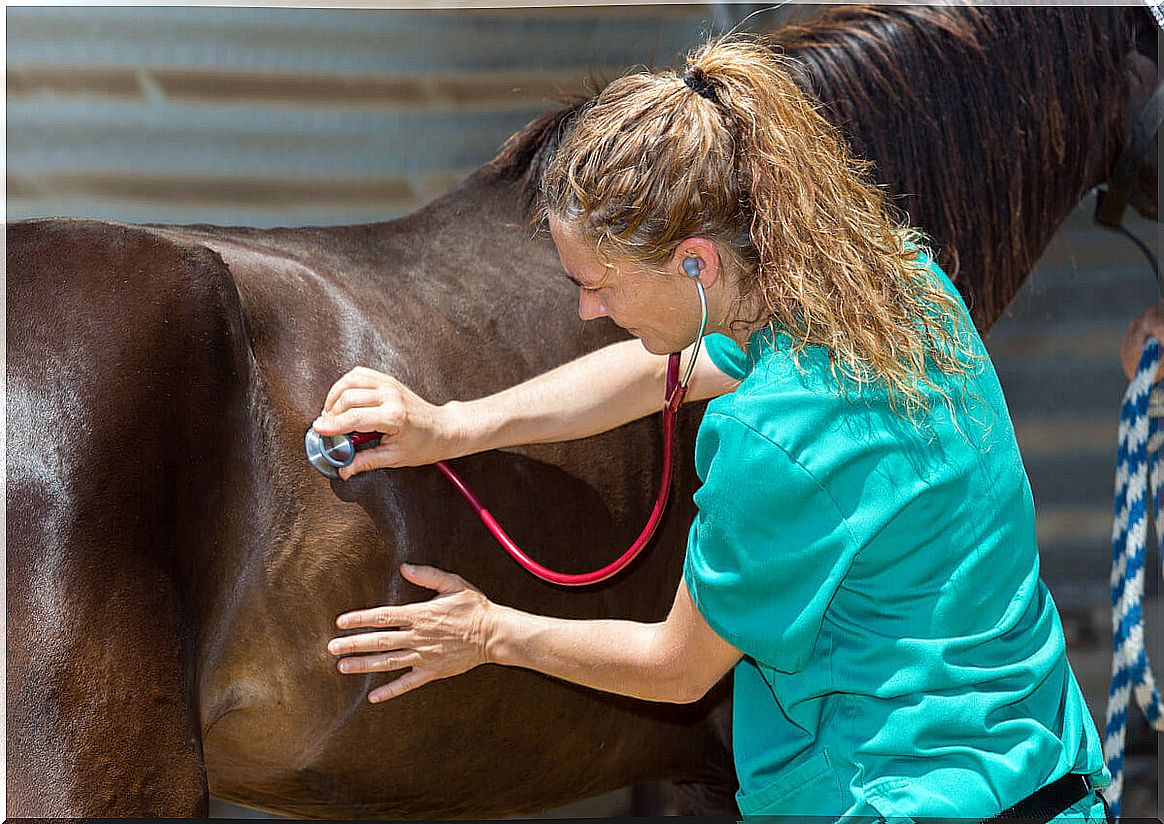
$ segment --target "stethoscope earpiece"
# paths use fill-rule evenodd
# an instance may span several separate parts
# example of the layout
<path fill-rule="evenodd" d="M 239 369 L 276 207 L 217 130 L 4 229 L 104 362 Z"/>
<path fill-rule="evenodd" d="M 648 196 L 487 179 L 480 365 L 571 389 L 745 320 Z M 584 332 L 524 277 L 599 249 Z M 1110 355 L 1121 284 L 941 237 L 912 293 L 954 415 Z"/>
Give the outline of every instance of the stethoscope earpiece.
<path fill-rule="evenodd" d="M 702 268 L 702 263 L 697 257 L 688 257 L 684 259 L 682 266 L 685 272 L 691 278 L 696 279 L 700 276 Z"/>

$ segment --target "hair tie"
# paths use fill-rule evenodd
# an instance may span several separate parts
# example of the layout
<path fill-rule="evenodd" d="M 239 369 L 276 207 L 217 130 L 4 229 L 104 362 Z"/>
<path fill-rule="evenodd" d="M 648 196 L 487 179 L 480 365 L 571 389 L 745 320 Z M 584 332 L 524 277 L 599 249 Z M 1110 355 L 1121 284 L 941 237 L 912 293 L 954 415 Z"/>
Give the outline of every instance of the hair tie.
<path fill-rule="evenodd" d="M 701 72 L 684 74 L 683 80 L 686 85 L 701 96 L 713 102 L 718 102 L 714 89 L 711 84 L 706 80 L 706 76 Z"/>

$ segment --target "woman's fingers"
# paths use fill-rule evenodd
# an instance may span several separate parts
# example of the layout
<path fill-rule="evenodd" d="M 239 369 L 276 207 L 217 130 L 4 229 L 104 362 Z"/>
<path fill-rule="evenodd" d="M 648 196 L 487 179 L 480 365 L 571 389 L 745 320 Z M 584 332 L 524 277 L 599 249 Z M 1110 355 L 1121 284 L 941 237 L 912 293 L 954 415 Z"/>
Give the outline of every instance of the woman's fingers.
<path fill-rule="evenodd" d="M 1134 378 L 1145 343 L 1149 337 L 1154 337 L 1164 345 L 1164 321 L 1157 305 L 1153 305 L 1142 314 L 1130 322 L 1121 346 L 1120 356 L 1123 369 L 1128 380 Z M 1158 370 L 1155 380 L 1159 381 L 1164 374 L 1164 363 Z"/>
<path fill-rule="evenodd" d="M 389 436 L 384 436 L 376 447 L 358 451 L 350 464 L 337 470 L 341 480 L 347 481 L 355 474 L 382 468 L 393 468 L 397 466 L 395 460 L 396 452 L 392 447 Z"/>
<path fill-rule="evenodd" d="M 399 429 L 399 417 L 394 411 L 378 405 L 351 408 L 338 415 L 322 415 L 313 422 L 313 426 L 318 434 L 325 435 L 346 434 L 352 432 L 378 432 L 389 435 L 397 433 Z"/>
<path fill-rule="evenodd" d="M 414 668 L 413 670 L 404 674 L 387 684 L 377 688 L 369 693 L 368 698 L 369 702 L 375 703 L 394 698 L 439 678 L 437 674 Z"/>
<path fill-rule="evenodd" d="M 373 389 L 385 381 L 390 376 L 364 367 L 355 367 L 345 374 L 334 383 L 327 394 L 323 408 L 323 412 L 330 412 L 338 399 L 347 389 L 360 388 Z"/>
<path fill-rule="evenodd" d="M 328 645 L 328 651 L 334 655 L 346 655 L 366 653 L 378 653 L 409 648 L 413 641 L 412 637 L 406 632 L 372 632 L 332 639 Z"/>
<path fill-rule="evenodd" d="M 372 407 L 382 404 L 385 399 L 384 392 L 378 387 L 363 387 L 357 388 L 353 387 L 344 390 L 335 401 L 329 412 L 324 413 L 325 418 L 328 414 L 333 417 L 339 416 L 351 409 L 361 407 Z"/>
<path fill-rule="evenodd" d="M 329 390 L 322 410 L 313 425 L 319 434 L 328 435 L 357 431 L 358 426 L 374 426 L 363 431 L 395 431 L 404 418 L 404 401 L 399 384 L 390 376 L 362 367 L 357 367 L 337 380 Z"/>
<path fill-rule="evenodd" d="M 402 650 L 388 653 L 345 658 L 339 661 L 337 666 L 340 672 L 347 674 L 355 674 L 392 671 L 418 666 L 422 661 L 421 655 L 411 650 Z"/>
<path fill-rule="evenodd" d="M 409 564 L 401 564 L 402 576 L 407 580 L 422 587 L 436 591 L 441 594 L 445 594 L 468 588 L 475 589 L 459 576 L 430 566 Z"/>
<path fill-rule="evenodd" d="M 438 406 L 430 403 L 391 376 L 358 366 L 339 379 L 328 393 L 323 410 L 312 424 L 319 436 L 331 436 L 356 432 L 374 432 L 382 435 L 379 447 L 359 450 L 359 456 L 348 468 L 338 471 L 343 481 L 368 470 L 430 464 L 455 453 L 455 446 L 464 439 L 463 427 L 452 404 Z"/>
<path fill-rule="evenodd" d="M 1164 344 L 1164 318 L 1161 317 L 1158 307 L 1154 305 L 1145 314 L 1142 319 L 1145 336 L 1155 337 Z"/>
<path fill-rule="evenodd" d="M 412 626 L 407 607 L 393 607 L 385 606 L 368 609 L 350 611 L 337 617 L 336 624 L 339 629 L 371 628 L 404 627 Z"/>
<path fill-rule="evenodd" d="M 370 697 L 373 702 L 396 696 L 430 681 L 458 675 L 486 662 L 491 604 L 482 593 L 459 576 L 433 567 L 404 564 L 402 570 L 407 581 L 439 591 L 431 601 L 353 611 L 339 616 L 336 623 L 340 629 L 369 628 L 374 630 L 331 639 L 326 648 L 331 655 L 346 656 L 336 665 L 341 673 L 367 673 L 411 668 L 411 672 L 374 691 Z"/>

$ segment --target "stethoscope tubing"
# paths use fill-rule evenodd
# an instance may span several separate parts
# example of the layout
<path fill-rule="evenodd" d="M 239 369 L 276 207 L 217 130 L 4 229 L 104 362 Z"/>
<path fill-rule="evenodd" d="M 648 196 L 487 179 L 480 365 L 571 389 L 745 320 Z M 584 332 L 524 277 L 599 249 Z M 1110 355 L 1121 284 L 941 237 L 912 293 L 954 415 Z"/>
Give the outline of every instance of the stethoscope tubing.
<path fill-rule="evenodd" d="M 515 543 L 454 470 L 443 460 L 434 464 L 457 489 L 471 506 L 485 526 L 506 552 L 521 566 L 536 577 L 553 584 L 573 587 L 591 585 L 611 578 L 635 560 L 652 538 L 664 513 L 671 485 L 675 418 L 675 410 L 682 401 L 687 387 L 676 383 L 679 355 L 674 353 L 669 357 L 667 402 L 663 408 L 664 448 L 662 478 L 654 507 L 640 535 L 622 555 L 606 566 L 590 572 L 573 574 L 552 570 L 534 560 Z"/>
<path fill-rule="evenodd" d="M 683 401 L 701 349 L 707 322 L 707 306 L 704 288 L 697 277 L 693 277 L 698 288 L 701 308 L 701 325 L 682 381 L 678 379 L 680 353 L 673 353 L 668 358 L 663 411 L 663 435 L 664 447 L 662 476 L 654 507 L 640 535 L 623 554 L 605 567 L 586 573 L 564 573 L 552 570 L 533 559 L 512 540 L 489 511 L 453 469 L 443 460 L 434 464 L 463 496 L 488 530 L 507 553 L 521 566 L 539 579 L 562 586 L 577 587 L 599 583 L 613 577 L 635 560 L 655 534 L 668 500 L 672 477 L 674 432 L 677 412 Z M 333 469 L 346 464 L 338 463 L 319 447 L 321 438 L 310 428 L 307 434 L 309 460 L 320 472 L 337 478 Z M 356 446 L 380 439 L 380 433 L 350 433 L 351 455 L 348 459 L 349 464 Z"/>

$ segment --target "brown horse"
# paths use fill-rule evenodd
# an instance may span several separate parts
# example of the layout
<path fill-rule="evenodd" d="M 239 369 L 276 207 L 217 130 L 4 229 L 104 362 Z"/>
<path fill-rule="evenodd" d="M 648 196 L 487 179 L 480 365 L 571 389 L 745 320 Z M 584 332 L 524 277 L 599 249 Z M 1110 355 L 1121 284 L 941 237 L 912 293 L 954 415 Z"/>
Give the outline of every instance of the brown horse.
<path fill-rule="evenodd" d="M 489 666 L 373 707 L 363 699 L 380 677 L 340 677 L 325 649 L 336 615 L 349 609 L 430 597 L 399 578 L 399 561 L 425 562 L 462 574 L 498 602 L 548 615 L 656 620 L 666 615 L 679 577 L 694 485 L 691 452 L 700 409 L 688 409 L 681 424 L 673 504 L 652 547 L 624 576 L 583 591 L 563 591 L 530 578 L 501 553 L 453 490 L 432 467 L 370 473 L 347 483 L 327 481 L 306 466 L 302 436 L 333 380 L 356 363 L 393 373 L 433 402 L 492 393 L 617 338 L 610 325 L 579 326 L 572 293 L 546 237 L 531 238 L 525 207 L 536 178 L 573 108 L 536 120 L 459 188 L 408 218 L 375 225 L 296 229 L 136 226 L 56 218 L 8 226 L 8 814 L 14 816 L 204 816 L 210 794 L 286 814 L 325 817 L 486 817 L 535 811 L 650 778 L 679 781 L 682 812 L 733 811 L 727 684 L 692 706 L 652 704 L 601 694 L 526 671 Z M 934 238 L 985 330 L 1005 307 L 1051 234 L 1085 192 L 1109 176 L 1129 125 L 1155 86 L 1155 34 L 1146 11 L 1126 8 L 838 9 L 782 36 L 803 67 L 801 79 L 877 165 L 877 175 Z M 459 460 L 458 469 L 519 541 L 552 565 L 572 572 L 598 566 L 634 536 L 650 505 L 661 459 L 659 420 L 645 420 L 583 442 L 512 449 Z M 1155 214 L 1155 149 L 1143 171 L 1144 209 Z"/>

